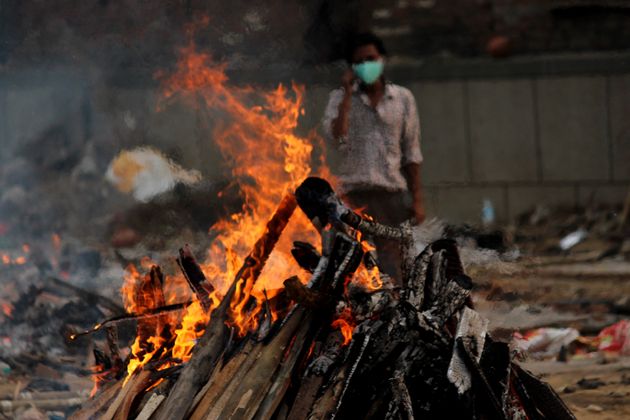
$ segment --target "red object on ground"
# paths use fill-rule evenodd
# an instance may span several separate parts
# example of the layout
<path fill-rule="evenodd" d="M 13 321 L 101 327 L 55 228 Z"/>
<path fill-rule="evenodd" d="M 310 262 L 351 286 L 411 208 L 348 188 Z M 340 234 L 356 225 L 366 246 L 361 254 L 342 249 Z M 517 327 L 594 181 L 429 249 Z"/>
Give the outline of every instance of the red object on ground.
<path fill-rule="evenodd" d="M 599 343 L 598 346 L 598 350 L 603 351 L 618 352 L 624 354 L 630 354 L 630 320 L 621 320 L 614 324 L 601 330 L 597 337 Z"/>

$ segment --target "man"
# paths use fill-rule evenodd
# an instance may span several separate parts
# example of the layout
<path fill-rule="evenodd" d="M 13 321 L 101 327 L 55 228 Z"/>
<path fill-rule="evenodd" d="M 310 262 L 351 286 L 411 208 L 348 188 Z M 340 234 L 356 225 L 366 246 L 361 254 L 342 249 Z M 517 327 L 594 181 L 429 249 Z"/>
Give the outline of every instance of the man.
<path fill-rule="evenodd" d="M 323 129 L 332 146 L 333 171 L 340 182 L 340 190 L 345 200 L 382 223 L 396 225 L 411 217 L 415 223 L 422 223 L 425 218 L 420 172 L 422 157 L 420 146 L 420 123 L 413 94 L 407 89 L 387 81 L 383 74 L 386 52 L 382 41 L 373 34 L 365 33 L 355 37 L 348 51 L 347 60 L 351 67 L 342 75 L 342 87 L 331 92 L 323 121 Z M 400 262 L 396 247 L 392 244 L 376 240 L 382 269 L 399 280 Z"/>

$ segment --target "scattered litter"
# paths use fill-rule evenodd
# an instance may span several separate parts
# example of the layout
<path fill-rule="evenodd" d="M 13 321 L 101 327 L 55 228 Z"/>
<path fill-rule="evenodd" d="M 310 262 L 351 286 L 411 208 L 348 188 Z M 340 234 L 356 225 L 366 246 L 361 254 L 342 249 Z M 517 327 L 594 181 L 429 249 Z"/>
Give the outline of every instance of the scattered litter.
<path fill-rule="evenodd" d="M 572 328 L 540 328 L 528 332 L 520 337 L 516 336 L 515 341 L 518 349 L 525 352 L 534 357 L 542 358 L 556 356 L 561 351 L 562 347 L 567 346 L 576 340 L 580 335 L 576 329 Z"/>
<path fill-rule="evenodd" d="M 588 233 L 585 229 L 581 228 L 567 235 L 560 240 L 559 245 L 562 250 L 566 251 L 570 249 L 585 239 Z"/>
<path fill-rule="evenodd" d="M 147 201 L 157 195 L 165 192 L 174 187 L 177 183 L 194 184 L 201 180 L 201 172 L 194 170 L 187 170 L 178 165 L 155 149 L 147 147 L 143 147 L 127 151 L 122 151 L 109 165 L 105 178 L 120 191 L 126 193 L 131 193 L 138 201 Z"/>
<path fill-rule="evenodd" d="M 617 352 L 623 355 L 630 355 L 630 320 L 622 320 L 610 326 L 605 328 L 598 334 L 597 338 L 599 342 L 598 349 L 602 351 Z"/>
<path fill-rule="evenodd" d="M 606 383 L 596 378 L 586 379 L 588 378 L 582 378 L 575 384 L 582 389 L 590 389 L 588 390 L 596 389 L 602 386 L 606 385 Z"/>
<path fill-rule="evenodd" d="M 600 413 L 598 412 L 603 412 L 604 410 L 601 406 L 593 404 L 591 404 L 586 407 L 586 408 L 588 411 L 595 412 Z"/>

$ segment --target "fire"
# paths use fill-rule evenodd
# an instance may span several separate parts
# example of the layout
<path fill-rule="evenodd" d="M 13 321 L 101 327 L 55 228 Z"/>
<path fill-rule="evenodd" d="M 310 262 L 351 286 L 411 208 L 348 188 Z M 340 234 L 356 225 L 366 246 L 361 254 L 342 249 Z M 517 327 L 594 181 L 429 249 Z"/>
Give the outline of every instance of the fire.
<path fill-rule="evenodd" d="M 215 238 L 201 265 L 207 279 L 214 287 L 210 311 L 205 312 L 198 301 L 194 301 L 183 314 L 171 314 L 168 324 L 172 327 L 172 342 L 167 343 L 161 330 L 164 325 L 157 325 L 159 317 L 151 318 L 152 332 L 150 337 L 142 337 L 140 331 L 131 349 L 132 355 L 127 369 L 128 375 L 152 360 L 163 347 L 170 345 L 172 358 L 186 362 L 191 356 L 192 349 L 209 321 L 211 310 L 218 305 L 256 241 L 264 232 L 268 220 L 283 197 L 294 190 L 303 179 L 311 174 L 312 139 L 295 135 L 299 117 L 303 114 L 304 87 L 293 84 L 290 88 L 281 85 L 268 92 L 248 86 L 235 86 L 228 83 L 224 64 L 213 62 L 210 54 L 198 51 L 192 43 L 181 50 L 175 71 L 171 74 L 159 74 L 163 91 L 163 101 L 160 106 L 176 99 L 188 101 L 198 110 L 200 118 L 207 118 L 211 109 L 222 116 L 221 122 L 205 121 L 206 125 L 215 127 L 207 141 L 216 143 L 225 161 L 230 163 L 233 177 L 239 184 L 244 203 L 240 211 L 215 224 L 208 233 Z M 294 239 L 319 244 L 319 236 L 305 215 L 298 211 L 293 216 L 255 285 L 252 281 L 239 283 L 230 307 L 230 324 L 240 336 L 257 329 L 263 301 L 273 298 L 272 291 L 281 290 L 283 281 L 300 270 L 290 252 Z M 122 291 L 127 312 L 140 313 L 155 306 L 154 296 L 138 291 L 143 277 L 134 266 L 129 266 Z M 173 280 L 183 280 L 178 277 L 168 277 L 164 283 L 164 300 L 168 302 L 181 301 L 182 293 L 173 291 Z M 145 260 L 140 266 L 146 271 L 153 263 Z M 273 320 L 278 318 L 271 307 Z M 188 289 L 187 298 L 193 297 Z"/>
<path fill-rule="evenodd" d="M 353 279 L 354 281 L 359 283 L 367 289 L 371 291 L 382 289 L 383 283 L 381 279 L 381 275 L 379 269 L 375 266 L 370 269 L 366 268 L 363 264 L 357 270 Z"/>
<path fill-rule="evenodd" d="M 7 254 L 2 254 L 2 261 L 4 265 L 9 265 L 11 262 L 11 257 Z"/>
<path fill-rule="evenodd" d="M 7 302 L 2 302 L 1 307 L 2 305 L 2 311 L 5 316 L 10 318 L 12 315 L 14 308 L 12 304 Z"/>
<path fill-rule="evenodd" d="M 339 316 L 339 317 L 332 322 L 331 326 L 340 330 L 344 340 L 342 344 L 344 346 L 348 345 L 352 339 L 353 331 L 356 325 L 356 322 L 350 308 L 346 307 Z"/>
<path fill-rule="evenodd" d="M 182 49 L 175 73 L 162 79 L 165 101 L 176 97 L 191 101 L 202 116 L 208 115 L 206 109 L 214 109 L 226 117 L 220 122 L 213 121 L 212 139 L 218 146 L 225 160 L 231 163 L 233 177 L 239 182 L 244 201 L 241 211 L 211 227 L 211 235 L 216 235 L 215 241 L 209 250 L 203 268 L 207 277 L 221 294 L 226 291 L 256 240 L 263 234 L 267 221 L 284 195 L 311 173 L 312 139 L 297 136 L 294 132 L 303 109 L 304 87 L 293 84 L 290 89 L 282 85 L 266 93 L 250 86 L 234 86 L 229 84 L 225 71 L 225 64 L 214 63 L 209 53 L 197 51 L 193 43 Z M 283 280 L 293 275 L 298 268 L 290 253 L 292 240 L 300 239 L 318 243 L 316 232 L 304 215 L 296 212 L 271 256 L 256 284 L 239 284 L 230 308 L 231 322 L 241 336 L 256 329 L 264 290 L 280 290 Z"/>

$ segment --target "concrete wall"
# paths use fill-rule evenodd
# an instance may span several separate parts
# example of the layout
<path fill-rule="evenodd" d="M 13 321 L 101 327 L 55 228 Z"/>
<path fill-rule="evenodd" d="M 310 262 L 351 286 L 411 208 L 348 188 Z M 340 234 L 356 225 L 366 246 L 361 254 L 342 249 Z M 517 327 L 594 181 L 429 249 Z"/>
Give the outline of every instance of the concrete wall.
<path fill-rule="evenodd" d="M 454 222 L 475 222 L 479 220 L 482 199 L 492 200 L 499 221 L 509 221 L 539 204 L 574 206 L 597 202 L 610 203 L 621 202 L 630 186 L 630 71 L 625 60 L 613 73 L 606 70 L 611 66 L 586 64 L 587 71 L 581 72 L 552 61 L 536 70 L 522 73 L 474 64 L 444 67 L 453 71 L 446 77 L 436 77 L 436 70 L 418 71 L 405 66 L 394 69 L 392 79 L 410 88 L 416 97 L 422 125 L 422 144 L 425 162 L 423 171 L 429 216 L 438 216 Z M 16 80 L 0 77 L 0 157 L 9 158 L 18 145 L 37 141 L 54 125 L 64 125 L 72 142 L 96 141 L 112 155 L 122 148 L 150 143 L 174 156 L 186 166 L 202 169 L 208 177 L 219 173 L 220 162 L 207 131 L 194 113 L 184 107 L 172 107 L 160 113 L 156 112 L 157 98 L 155 85 L 131 82 L 124 85 L 95 85 L 90 79 L 61 73 L 45 78 Z M 330 91 L 341 72 L 332 67 L 324 74 L 311 72 L 296 78 L 307 85 L 306 113 L 301 126 L 304 131 L 317 126 Z M 473 68 L 468 74 L 460 68 Z M 550 72 L 555 67 L 563 70 Z"/>
<path fill-rule="evenodd" d="M 566 76 L 446 81 L 422 81 L 410 85 L 417 99 L 423 128 L 423 145 L 425 157 L 424 178 L 427 189 L 429 213 L 457 221 L 478 221 L 483 198 L 492 200 L 499 220 L 509 221 L 539 204 L 574 206 L 587 205 L 592 200 L 596 203 L 617 203 L 622 201 L 630 184 L 630 75 L 609 76 Z"/>

